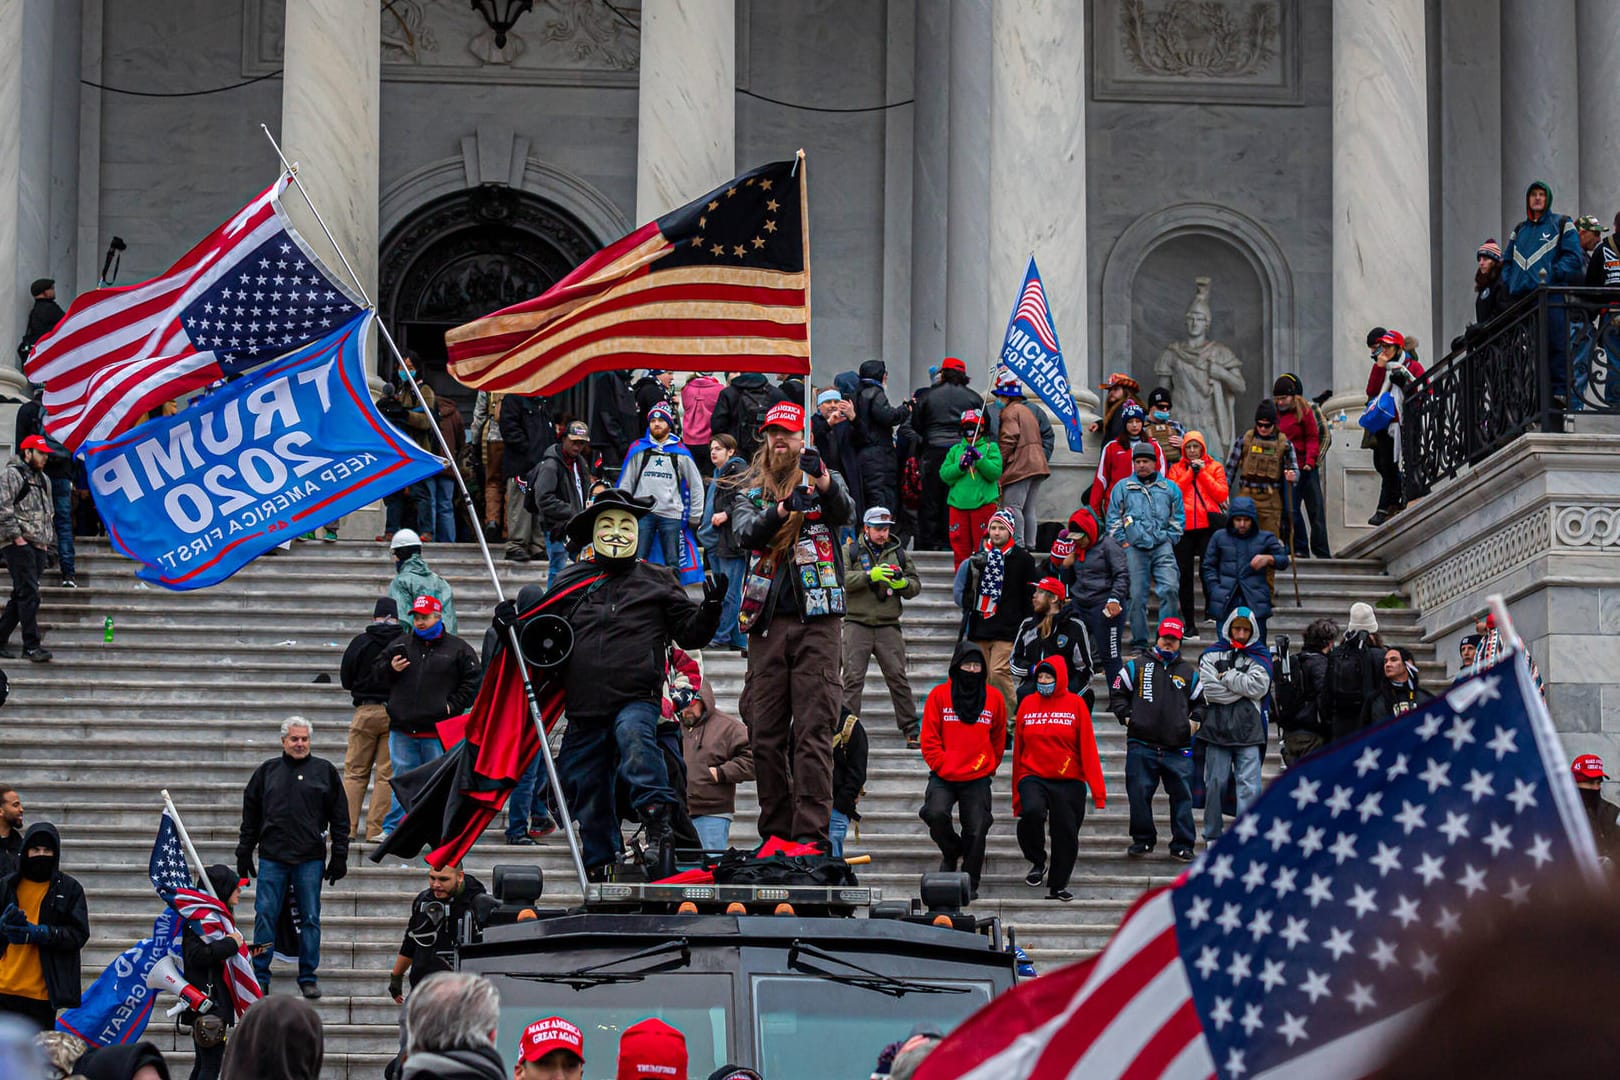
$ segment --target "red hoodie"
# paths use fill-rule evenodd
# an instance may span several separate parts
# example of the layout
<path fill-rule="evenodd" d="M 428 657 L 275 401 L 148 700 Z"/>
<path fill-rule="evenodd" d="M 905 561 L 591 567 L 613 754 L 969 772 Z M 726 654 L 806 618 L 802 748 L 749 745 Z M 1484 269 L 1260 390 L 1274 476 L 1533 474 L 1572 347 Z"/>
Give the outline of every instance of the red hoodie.
<path fill-rule="evenodd" d="M 1035 692 L 1026 697 L 1017 711 L 1012 782 L 1014 814 L 1021 812 L 1018 785 L 1024 776 L 1056 780 L 1083 780 L 1090 791 L 1095 809 L 1102 810 L 1106 804 L 1105 782 L 1089 711 L 1083 698 L 1069 691 L 1067 667 L 1061 656 L 1053 655 L 1035 666 L 1035 672 L 1049 666 L 1057 678 L 1058 692 L 1047 698 Z"/>
<path fill-rule="evenodd" d="M 1005 752 L 1008 719 L 1003 696 L 994 686 L 986 685 L 984 707 L 979 720 L 973 723 L 961 723 L 951 703 L 951 687 L 948 681 L 932 688 L 926 700 L 920 734 L 921 752 L 930 769 L 943 780 L 956 782 L 973 780 L 996 773 Z"/>

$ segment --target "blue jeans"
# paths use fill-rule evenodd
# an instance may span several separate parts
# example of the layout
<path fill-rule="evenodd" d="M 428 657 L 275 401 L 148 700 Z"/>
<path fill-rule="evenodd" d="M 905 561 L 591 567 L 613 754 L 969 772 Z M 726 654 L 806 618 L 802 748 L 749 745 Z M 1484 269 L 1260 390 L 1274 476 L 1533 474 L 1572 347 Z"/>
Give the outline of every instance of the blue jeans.
<path fill-rule="evenodd" d="M 507 840 L 516 840 L 527 835 L 532 823 L 544 823 L 551 820 L 545 797 L 548 786 L 548 779 L 538 752 L 535 758 L 519 779 L 508 800 L 508 825 L 504 833 Z"/>
<path fill-rule="evenodd" d="M 723 852 L 729 848 L 729 834 L 732 823 L 730 818 L 717 815 L 703 815 L 692 818 L 692 823 L 699 839 L 701 845 L 705 852 Z"/>
<path fill-rule="evenodd" d="M 394 776 L 397 777 L 412 769 L 436 760 L 445 753 L 437 735 L 419 738 L 390 730 L 388 740 L 389 750 Z M 395 795 L 382 825 L 384 833 L 392 833 L 398 826 L 404 815 L 404 809 Z"/>
<path fill-rule="evenodd" d="M 320 890 L 324 867 L 322 858 L 293 864 L 261 859 L 255 889 L 254 944 L 273 944 L 289 885 L 292 890 L 300 916 L 300 934 L 298 984 L 315 983 L 320 951 Z M 273 948 L 254 955 L 253 964 L 258 982 L 265 993 L 269 992 Z"/>
<path fill-rule="evenodd" d="M 1150 549 L 1141 549 L 1133 546 L 1126 549 L 1131 594 L 1127 605 L 1134 646 L 1145 647 L 1152 642 L 1147 623 L 1147 605 L 1150 585 L 1159 602 L 1158 618 L 1180 617 L 1179 602 L 1179 571 L 1170 541 L 1165 541 Z"/>
<path fill-rule="evenodd" d="M 724 647 L 728 645 L 739 648 L 747 648 L 747 635 L 742 632 L 738 624 L 738 619 L 743 586 L 747 571 L 747 557 L 731 558 L 710 558 L 709 569 L 716 574 L 724 574 L 728 580 L 727 592 L 722 605 L 720 621 L 712 642 L 711 647 Z"/>
<path fill-rule="evenodd" d="M 1222 810 L 1223 795 L 1228 778 L 1235 769 L 1237 782 L 1237 815 L 1241 817 L 1258 797 L 1261 779 L 1261 746 L 1229 747 L 1205 743 L 1205 777 L 1204 838 L 1212 843 L 1221 835 L 1224 825 Z"/>
<path fill-rule="evenodd" d="M 456 492 L 454 479 L 449 473 L 441 473 L 426 480 L 429 490 L 431 503 L 430 530 L 436 542 L 456 542 L 457 531 L 454 500 Z"/>
<path fill-rule="evenodd" d="M 1130 832 L 1133 843 L 1156 845 L 1157 834 L 1152 815 L 1152 799 L 1161 781 L 1171 804 L 1171 850 L 1192 850 L 1195 838 L 1191 786 L 1193 763 L 1191 748 L 1171 749 L 1153 746 L 1132 738 L 1127 744 L 1126 783 L 1130 822 Z"/>
<path fill-rule="evenodd" d="M 638 527 L 638 559 L 649 559 L 655 537 L 660 544 L 664 565 L 677 569 L 680 565 L 682 542 L 682 519 L 662 517 L 655 514 L 648 514 L 641 518 Z"/>
<path fill-rule="evenodd" d="M 567 547 L 565 542 L 561 540 L 552 540 L 548 538 L 546 542 L 546 552 L 549 563 L 549 567 L 546 588 L 550 589 L 558 576 L 567 568 L 570 563 Z"/>
<path fill-rule="evenodd" d="M 421 481 L 384 497 L 385 515 L 385 532 L 391 536 L 403 526 L 405 502 L 408 497 L 415 509 L 417 532 L 430 531 L 433 524 L 432 495 L 427 482 Z"/>
<path fill-rule="evenodd" d="M 847 835 L 849 824 L 849 819 L 845 814 L 833 808 L 830 812 L 829 829 L 830 855 L 835 858 L 843 857 L 844 842 Z"/>
<path fill-rule="evenodd" d="M 648 702 L 633 702 L 622 707 L 611 723 L 596 719 L 571 721 L 558 756 L 559 775 L 568 804 L 579 824 L 584 858 L 588 869 L 612 864 L 618 847 L 619 810 L 615 803 L 615 776 L 629 788 L 632 809 L 642 814 L 656 804 L 675 805 L 679 800 L 670 784 L 658 736 L 659 706 Z"/>
<path fill-rule="evenodd" d="M 73 537 L 71 504 L 72 482 L 69 477 L 53 477 L 49 480 L 53 503 L 53 518 L 57 541 L 60 572 L 63 579 L 75 577 L 75 550 Z"/>

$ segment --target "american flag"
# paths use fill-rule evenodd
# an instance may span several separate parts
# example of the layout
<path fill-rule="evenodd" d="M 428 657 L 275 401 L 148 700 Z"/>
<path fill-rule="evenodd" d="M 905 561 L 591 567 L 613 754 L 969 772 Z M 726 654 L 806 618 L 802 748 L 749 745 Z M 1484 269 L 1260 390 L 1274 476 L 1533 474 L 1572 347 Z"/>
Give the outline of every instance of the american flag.
<path fill-rule="evenodd" d="M 198 932 L 205 942 L 212 943 L 236 931 L 234 919 L 221 901 L 194 887 L 187 859 L 173 817 L 164 811 L 149 863 L 149 877 L 159 896 Z M 239 1019 L 249 1006 L 263 995 L 243 944 L 225 964 L 226 983 L 236 1015 Z"/>
<path fill-rule="evenodd" d="M 1013 991 L 964 1024 L 924 1063 L 917 1080 L 997 1080 L 1135 1077 L 1344 1080 L 1372 1074 L 1390 1043 L 1408 1030 L 1439 986 L 1441 952 L 1484 919 L 1491 901 L 1527 904 L 1572 866 L 1596 869 L 1593 841 L 1547 713 L 1519 651 L 1506 661 L 1454 687 L 1434 703 L 1304 761 L 1270 786 L 1246 815 L 1173 885 L 1143 897 L 1100 955 Z"/>
<path fill-rule="evenodd" d="M 94 290 L 77 298 L 59 323 L 35 345 L 24 366 L 28 379 L 45 385 L 46 430 L 73 450 L 85 441 L 108 439 L 134 426 L 145 412 L 190 391 L 274 358 L 345 323 L 360 309 L 358 299 L 323 269 L 286 217 L 278 198 L 288 179 L 284 175 L 227 222 L 214 231 L 161 276 L 139 284 Z"/>
<path fill-rule="evenodd" d="M 541 295 L 447 332 L 450 374 L 470 388 L 530 394 L 553 394 L 598 371 L 642 367 L 682 370 L 718 368 L 800 374 L 809 372 L 809 261 L 803 161 L 762 165 L 602 249 Z"/>
<path fill-rule="evenodd" d="M 1048 310 L 1041 278 L 1031 275 L 1025 286 L 1015 310 L 1014 321 L 1024 321 L 1049 352 L 1058 353 L 1060 348 L 1054 332 Z"/>

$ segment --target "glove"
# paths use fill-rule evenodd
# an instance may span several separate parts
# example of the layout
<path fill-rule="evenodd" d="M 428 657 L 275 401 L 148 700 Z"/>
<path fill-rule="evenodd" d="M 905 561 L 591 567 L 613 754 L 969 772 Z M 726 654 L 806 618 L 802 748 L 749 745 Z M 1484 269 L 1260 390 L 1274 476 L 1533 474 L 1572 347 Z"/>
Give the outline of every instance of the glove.
<path fill-rule="evenodd" d="M 494 609 L 493 625 L 499 634 L 504 640 L 507 630 L 516 624 L 518 620 L 518 613 L 516 601 L 510 597 L 499 602 Z"/>
<path fill-rule="evenodd" d="M 329 860 L 325 875 L 325 880 L 328 885 L 334 885 L 346 876 L 347 870 L 347 860 L 334 855 Z"/>
<path fill-rule="evenodd" d="M 41 925 L 24 922 L 21 932 L 21 942 L 38 947 L 48 945 L 50 934 L 49 929 Z"/>
<path fill-rule="evenodd" d="M 824 467 L 818 450 L 813 447 L 805 447 L 801 452 L 799 465 L 801 470 L 810 475 L 818 478 L 823 475 Z"/>
<path fill-rule="evenodd" d="M 397 1001 L 403 997 L 403 974 L 391 974 L 388 983 L 389 996 Z"/>
<path fill-rule="evenodd" d="M 0 928 L 8 929 L 14 927 L 20 927 L 26 924 L 27 920 L 25 915 L 17 904 L 13 903 L 8 905 L 0 916 Z"/>
<path fill-rule="evenodd" d="M 887 583 L 891 589 L 898 591 L 907 587 L 907 579 L 903 577 L 891 577 L 887 578 Z"/>
<path fill-rule="evenodd" d="M 971 466 L 981 460 L 982 456 L 978 451 L 970 447 L 964 449 L 959 459 L 959 465 L 963 467 Z"/>
<path fill-rule="evenodd" d="M 879 584 L 889 584 L 889 568 L 885 565 L 877 565 L 870 570 L 868 576 L 871 582 Z"/>
<path fill-rule="evenodd" d="M 256 868 L 250 855 L 243 855 L 238 857 L 236 867 L 239 878 L 249 879 L 257 877 Z"/>
<path fill-rule="evenodd" d="M 799 486 L 794 488 L 787 502 L 789 511 L 806 513 L 816 510 L 820 504 L 813 487 Z"/>
<path fill-rule="evenodd" d="M 729 576 L 723 574 L 713 574 L 705 578 L 703 592 L 705 604 L 714 605 L 720 605 L 725 598 L 729 585 Z"/>

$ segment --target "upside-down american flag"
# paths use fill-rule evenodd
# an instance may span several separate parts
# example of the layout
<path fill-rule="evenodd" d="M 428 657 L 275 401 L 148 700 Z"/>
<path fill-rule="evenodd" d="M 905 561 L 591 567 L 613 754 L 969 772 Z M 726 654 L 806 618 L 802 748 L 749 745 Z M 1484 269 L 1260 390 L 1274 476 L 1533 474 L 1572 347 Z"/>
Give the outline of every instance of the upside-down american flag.
<path fill-rule="evenodd" d="M 106 440 L 131 428 L 147 411 L 188 392 L 274 358 L 349 321 L 362 303 L 324 268 L 292 226 L 278 199 L 288 180 L 285 173 L 244 208 L 201 241 L 164 274 L 139 284 L 98 289 L 79 296 L 56 326 L 36 343 L 24 366 L 28 379 L 45 385 L 46 430 L 73 450 L 86 440 Z"/>
<path fill-rule="evenodd" d="M 681 370 L 724 369 L 800 374 L 809 372 L 810 281 L 803 158 L 759 166 L 693 202 L 650 223 L 596 253 L 543 294 L 451 330 L 446 335 L 450 374 L 470 388 L 534 395 L 555 393 L 598 371 L 644 367 Z"/>
<path fill-rule="evenodd" d="M 1177 881 L 1140 899 L 1101 954 L 1014 989 L 965 1022 L 923 1063 L 916 1080 L 1102 1080 L 1130 1077 L 1346 1080 L 1374 1074 L 1390 1044 L 1409 1029 L 1440 985 L 1439 959 L 1446 946 L 1488 918 L 1493 903 L 1531 903 L 1574 866 L 1596 873 L 1596 851 L 1567 764 L 1520 650 L 1501 663 L 1454 687 L 1430 705 L 1308 758 L 1273 783 L 1242 818 Z"/>
<path fill-rule="evenodd" d="M 187 859 L 173 817 L 164 810 L 149 865 L 149 876 L 158 894 L 183 920 L 192 922 L 205 942 L 213 943 L 237 931 L 234 919 L 222 901 L 193 886 Z M 245 944 L 240 944 L 237 951 L 225 963 L 226 984 L 236 1016 L 239 1020 L 250 1005 L 262 996 Z"/>

